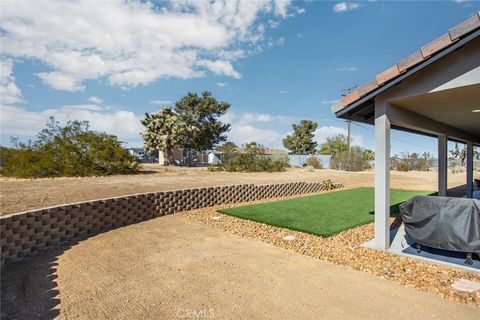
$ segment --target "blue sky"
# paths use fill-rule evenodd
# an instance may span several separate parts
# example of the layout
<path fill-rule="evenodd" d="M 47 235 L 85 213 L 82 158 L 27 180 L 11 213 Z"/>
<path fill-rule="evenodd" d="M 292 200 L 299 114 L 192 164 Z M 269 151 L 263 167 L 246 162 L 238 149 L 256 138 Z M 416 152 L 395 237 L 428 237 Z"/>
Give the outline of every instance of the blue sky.
<path fill-rule="evenodd" d="M 178 2 L 144 3 L 102 2 L 91 11 L 92 3 L 30 2 L 4 2 L 0 15 L 2 71 L 0 86 L 2 96 L 1 145 L 9 145 L 10 135 L 26 139 L 34 137 L 50 114 L 63 122 L 74 119 L 89 120 L 95 129 L 116 134 L 131 146 L 141 146 L 139 118 L 146 112 L 155 112 L 165 105 L 171 105 L 187 92 L 211 91 L 218 99 L 231 103 L 231 110 L 223 119 L 232 123 L 231 139 L 239 144 L 254 140 L 270 147 L 281 147 L 281 138 L 291 130 L 291 123 L 304 119 L 316 120 L 319 127 L 316 138 L 320 143 L 328 136 L 345 132 L 346 124 L 331 115 L 330 105 L 339 98 L 341 88 L 363 83 L 480 10 L 480 2 L 468 1 L 383 2 L 379 1 L 334 2 L 326 1 L 293 2 L 273 1 L 240 3 Z M 392 153 L 436 151 L 435 139 L 393 131 Z M 373 127 L 366 125 L 353 125 L 353 143 L 373 149 Z"/>

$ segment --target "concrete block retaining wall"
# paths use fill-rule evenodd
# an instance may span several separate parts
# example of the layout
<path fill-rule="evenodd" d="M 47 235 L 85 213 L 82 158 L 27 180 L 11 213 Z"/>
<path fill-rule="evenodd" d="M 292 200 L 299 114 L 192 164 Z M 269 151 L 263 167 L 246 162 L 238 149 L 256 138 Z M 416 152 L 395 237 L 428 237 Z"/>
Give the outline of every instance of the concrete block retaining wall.
<path fill-rule="evenodd" d="M 183 211 L 224 204 L 244 202 L 270 198 L 280 197 L 318 192 L 323 190 L 323 183 L 312 183 L 299 182 L 293 183 L 258 185 L 250 184 L 189 189 L 140 194 L 70 204 L 0 216 L 0 234 L 1 266 L 28 256 L 35 252 L 73 240 L 80 239 L 112 229 L 136 223 L 156 217 Z M 335 188 L 342 188 L 342 184 L 334 184 Z"/>

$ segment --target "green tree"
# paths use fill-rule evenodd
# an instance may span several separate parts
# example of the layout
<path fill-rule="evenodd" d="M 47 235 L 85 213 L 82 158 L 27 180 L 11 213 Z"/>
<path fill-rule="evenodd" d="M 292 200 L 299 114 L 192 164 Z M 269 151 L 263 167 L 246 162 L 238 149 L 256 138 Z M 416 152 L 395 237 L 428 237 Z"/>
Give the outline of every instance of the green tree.
<path fill-rule="evenodd" d="M 345 152 L 348 152 L 348 144 L 346 136 L 342 134 L 338 134 L 333 137 L 327 137 L 326 142 L 321 144 L 320 149 L 320 154 L 329 155 L 333 157 L 337 154 Z"/>
<path fill-rule="evenodd" d="M 450 151 L 451 155 L 456 159 L 460 159 L 461 161 L 461 165 L 464 166 L 465 164 L 466 159 L 467 155 L 467 145 L 465 144 L 461 151 L 459 147 L 457 142 L 456 144 L 455 142 L 454 149 Z M 473 150 L 473 158 L 480 160 L 480 153 L 478 152 L 476 147 L 474 147 Z"/>
<path fill-rule="evenodd" d="M 218 146 L 216 149 L 216 151 L 227 153 L 232 153 L 236 151 L 238 147 L 237 146 L 234 142 L 228 141 L 227 141 L 222 145 Z"/>
<path fill-rule="evenodd" d="M 454 148 L 454 149 L 450 151 L 451 155 L 456 159 L 460 159 L 462 167 L 463 166 L 465 165 L 465 160 L 467 155 L 466 150 L 466 144 L 465 146 L 461 151 L 459 148 L 458 143 L 455 143 Z"/>
<path fill-rule="evenodd" d="M 273 172 L 284 171 L 288 164 L 288 159 L 285 157 L 278 157 L 273 158 L 267 155 L 266 154 L 264 146 L 256 142 L 251 142 L 243 145 L 241 150 L 237 149 L 218 165 L 210 167 L 210 169 L 215 171 L 222 170 L 230 172 Z"/>
<path fill-rule="evenodd" d="M 230 124 L 226 124 L 220 121 L 219 117 L 225 114 L 231 105 L 225 102 L 220 102 L 215 99 L 210 92 L 206 91 L 199 95 L 195 93 L 189 93 L 176 103 L 174 110 L 178 117 L 178 121 L 184 123 L 186 127 L 195 129 L 190 131 L 183 141 L 183 147 L 194 150 L 201 151 L 213 149 L 216 144 L 227 140 L 225 133 L 230 130 Z"/>
<path fill-rule="evenodd" d="M 13 176 L 21 178 L 40 177 L 83 176 L 120 174 L 136 172 L 138 168 L 138 164 L 133 156 L 129 154 L 127 150 L 123 148 L 115 136 L 90 130 L 88 121 L 69 121 L 65 126 L 61 126 L 52 116 L 48 121 L 45 128 L 37 135 L 38 139 L 33 143 L 20 143 L 14 139 L 15 148 L 2 148 L 0 160 L 1 173 L 8 176 Z"/>
<path fill-rule="evenodd" d="M 315 131 L 317 128 L 317 123 L 309 120 L 301 120 L 300 124 L 292 124 L 293 132 L 291 135 L 287 135 L 282 141 L 285 148 L 289 149 L 292 154 L 316 154 L 317 142 L 313 141 Z"/>
<path fill-rule="evenodd" d="M 142 134 L 144 141 L 144 149 L 148 152 L 153 152 L 159 150 L 167 153 L 167 158 L 168 164 L 173 164 L 173 149 L 183 147 L 185 141 L 185 137 L 197 130 L 195 127 L 187 127 L 187 125 L 181 121 L 179 117 L 170 107 L 166 107 L 159 112 L 151 114 L 146 113 L 144 118 L 140 121 L 145 126 L 145 130 Z"/>
<path fill-rule="evenodd" d="M 422 157 L 427 163 L 431 158 L 432 157 L 430 152 L 423 152 Z"/>

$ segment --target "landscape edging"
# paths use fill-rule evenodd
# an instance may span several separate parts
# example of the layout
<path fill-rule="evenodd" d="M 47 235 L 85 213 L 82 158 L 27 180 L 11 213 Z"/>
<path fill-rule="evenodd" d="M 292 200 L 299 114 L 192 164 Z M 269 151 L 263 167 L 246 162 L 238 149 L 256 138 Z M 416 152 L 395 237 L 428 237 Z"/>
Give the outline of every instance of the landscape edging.
<path fill-rule="evenodd" d="M 88 237 L 109 230 L 147 220 L 159 216 L 190 210 L 232 203 L 236 203 L 319 192 L 324 190 L 324 183 L 291 182 L 287 183 L 258 185 L 252 184 L 245 184 L 174 190 L 138 194 L 74 203 L 10 214 L 0 217 L 1 266 L 27 257 L 36 252 L 67 242 Z M 333 184 L 334 189 L 342 188 L 343 184 Z"/>

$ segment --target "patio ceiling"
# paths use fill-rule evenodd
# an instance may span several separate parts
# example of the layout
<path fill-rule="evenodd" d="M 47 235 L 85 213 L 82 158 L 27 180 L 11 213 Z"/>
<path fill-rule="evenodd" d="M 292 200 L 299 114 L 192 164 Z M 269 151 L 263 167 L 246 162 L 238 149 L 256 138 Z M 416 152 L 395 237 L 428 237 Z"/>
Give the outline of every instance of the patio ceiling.
<path fill-rule="evenodd" d="M 439 122 L 450 126 L 462 131 L 467 132 L 479 138 L 476 142 L 480 144 L 480 84 L 471 85 L 437 92 L 428 93 L 416 96 L 400 98 L 389 101 L 394 106 L 422 115 Z M 478 112 L 472 112 L 475 110 L 479 110 Z"/>

